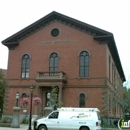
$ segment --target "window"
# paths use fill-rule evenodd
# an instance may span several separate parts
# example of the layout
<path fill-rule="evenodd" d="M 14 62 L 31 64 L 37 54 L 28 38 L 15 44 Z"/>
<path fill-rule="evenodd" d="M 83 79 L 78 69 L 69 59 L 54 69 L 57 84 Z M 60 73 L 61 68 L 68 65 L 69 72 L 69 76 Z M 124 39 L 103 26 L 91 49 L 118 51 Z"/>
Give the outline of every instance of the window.
<path fill-rule="evenodd" d="M 109 114 L 111 111 L 111 95 L 109 95 Z"/>
<path fill-rule="evenodd" d="M 58 71 L 58 60 L 59 62 L 58 54 L 56 53 L 52 53 L 50 56 L 50 67 L 49 68 L 50 72 L 53 72 Z"/>
<path fill-rule="evenodd" d="M 55 28 L 51 31 L 51 35 L 54 37 L 57 37 L 59 34 L 59 29 Z"/>
<path fill-rule="evenodd" d="M 113 95 L 112 102 L 112 110 L 113 114 L 116 114 L 116 104 L 117 106 L 116 100 Z"/>
<path fill-rule="evenodd" d="M 98 120 L 101 120 L 100 114 L 97 112 Z"/>
<path fill-rule="evenodd" d="M 79 107 L 84 108 L 85 106 L 85 101 L 86 97 L 84 93 L 81 93 L 79 96 Z"/>
<path fill-rule="evenodd" d="M 79 70 L 80 72 L 79 73 L 80 77 L 88 77 L 89 75 L 89 53 L 85 51 L 84 51 L 80 53 L 79 58 Z"/>
<path fill-rule="evenodd" d="M 114 75 L 114 64 L 112 62 L 112 83 L 114 86 L 114 77 L 113 79 Z"/>
<path fill-rule="evenodd" d="M 114 87 L 116 84 L 116 68 L 114 68 Z"/>
<path fill-rule="evenodd" d="M 53 112 L 50 116 L 49 114 L 49 119 L 57 119 L 59 114 L 59 112 Z"/>
<path fill-rule="evenodd" d="M 21 77 L 24 78 L 29 78 L 29 74 L 30 62 L 30 56 L 28 54 L 24 54 L 26 55 L 23 55 L 22 60 L 22 66 L 21 70 L 22 68 L 21 73 Z"/>
<path fill-rule="evenodd" d="M 111 57 L 109 55 L 109 81 L 111 78 Z"/>
<path fill-rule="evenodd" d="M 22 98 L 27 98 L 29 96 L 25 93 L 23 93 L 22 96 Z"/>

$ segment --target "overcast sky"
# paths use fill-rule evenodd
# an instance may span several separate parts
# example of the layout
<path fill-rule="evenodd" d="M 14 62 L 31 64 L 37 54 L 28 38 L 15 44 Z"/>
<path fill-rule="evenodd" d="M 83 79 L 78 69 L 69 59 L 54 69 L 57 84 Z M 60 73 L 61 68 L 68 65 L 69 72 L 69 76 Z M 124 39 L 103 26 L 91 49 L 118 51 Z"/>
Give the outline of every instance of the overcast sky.
<path fill-rule="evenodd" d="M 10 36 L 43 17 L 49 13 L 53 11 L 56 11 L 63 14 L 76 19 L 97 27 L 110 32 L 113 33 L 120 58 L 126 79 L 126 80 L 130 80 L 130 46 L 129 48 L 130 41 L 129 36 L 130 38 L 130 7 L 129 0 L 0 0 L 0 42 Z M 8 49 L 0 43 L 0 68 L 5 69 L 7 69 L 8 59 Z"/>

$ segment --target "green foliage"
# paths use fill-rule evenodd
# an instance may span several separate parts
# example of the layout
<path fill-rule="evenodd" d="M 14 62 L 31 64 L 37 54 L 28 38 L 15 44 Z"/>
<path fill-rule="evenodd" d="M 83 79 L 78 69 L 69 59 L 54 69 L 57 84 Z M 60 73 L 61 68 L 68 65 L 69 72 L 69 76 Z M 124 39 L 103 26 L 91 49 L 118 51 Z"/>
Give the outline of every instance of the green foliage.
<path fill-rule="evenodd" d="M 123 98 L 119 103 L 119 104 L 122 109 L 124 116 L 126 114 L 130 114 L 130 89 L 127 89 L 125 86 L 124 89 Z"/>
<path fill-rule="evenodd" d="M 0 72 L 0 108 L 2 113 L 3 111 L 3 107 L 4 99 L 4 95 L 5 89 L 6 81 L 4 77 L 4 75 L 1 69 Z"/>
<path fill-rule="evenodd" d="M 50 99 L 48 103 L 49 105 L 48 106 L 54 105 L 56 108 L 59 107 L 60 107 L 64 104 L 63 103 L 58 101 L 58 88 L 54 86 L 53 86 L 51 91 L 50 94 Z"/>
<path fill-rule="evenodd" d="M 21 123 L 24 124 L 28 124 L 28 118 L 24 117 L 23 116 Z"/>
<path fill-rule="evenodd" d="M 12 118 L 8 117 L 4 117 L 0 122 L 1 123 L 11 123 L 12 122 Z"/>
<path fill-rule="evenodd" d="M 58 100 L 58 88 L 54 86 L 53 85 L 50 95 L 50 101 L 52 101 L 57 102 Z"/>
<path fill-rule="evenodd" d="M 123 97 L 125 104 L 126 108 L 125 106 L 125 113 L 129 113 L 130 115 L 130 89 L 126 89 L 126 87 L 123 95 Z"/>

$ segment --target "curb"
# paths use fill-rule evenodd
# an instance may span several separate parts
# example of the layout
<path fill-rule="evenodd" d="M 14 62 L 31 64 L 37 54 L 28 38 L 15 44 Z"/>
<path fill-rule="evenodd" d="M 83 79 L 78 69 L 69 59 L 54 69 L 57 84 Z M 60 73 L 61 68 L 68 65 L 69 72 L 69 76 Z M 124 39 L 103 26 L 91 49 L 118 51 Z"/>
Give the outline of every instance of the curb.
<path fill-rule="evenodd" d="M 100 130 L 120 130 L 117 128 L 103 128 Z"/>

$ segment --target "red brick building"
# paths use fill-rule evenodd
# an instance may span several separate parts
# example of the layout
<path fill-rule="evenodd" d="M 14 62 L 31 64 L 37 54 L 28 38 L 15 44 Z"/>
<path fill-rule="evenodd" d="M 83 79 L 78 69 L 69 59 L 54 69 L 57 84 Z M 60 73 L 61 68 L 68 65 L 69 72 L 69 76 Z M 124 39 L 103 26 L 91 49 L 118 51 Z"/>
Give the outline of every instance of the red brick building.
<path fill-rule="evenodd" d="M 33 107 L 33 114 L 38 114 L 46 105 L 47 97 L 47 93 L 51 90 L 52 86 L 57 86 L 59 90 L 58 96 L 58 100 L 63 102 L 63 106 L 70 107 L 96 107 L 100 109 L 102 116 L 111 117 L 120 117 L 122 112 L 118 105 L 118 101 L 122 98 L 123 87 L 122 83 L 126 80 L 124 74 L 118 53 L 115 41 L 112 33 L 103 30 L 77 20 L 56 12 L 52 12 L 34 23 L 6 39 L 1 43 L 9 48 L 9 55 L 8 64 L 7 81 L 6 92 L 5 99 L 6 97 L 5 110 L 5 114 L 12 114 L 15 100 L 15 95 L 18 91 L 21 99 L 24 95 L 30 96 L 30 92 L 29 88 L 32 83 L 35 87 L 34 92 L 34 96 L 40 96 L 43 102 L 41 108 Z"/>

